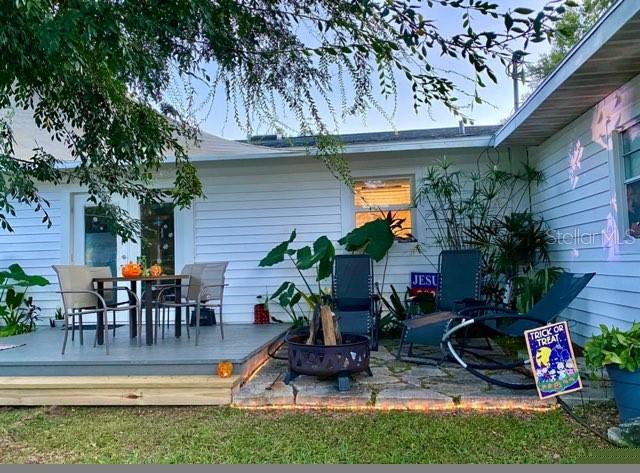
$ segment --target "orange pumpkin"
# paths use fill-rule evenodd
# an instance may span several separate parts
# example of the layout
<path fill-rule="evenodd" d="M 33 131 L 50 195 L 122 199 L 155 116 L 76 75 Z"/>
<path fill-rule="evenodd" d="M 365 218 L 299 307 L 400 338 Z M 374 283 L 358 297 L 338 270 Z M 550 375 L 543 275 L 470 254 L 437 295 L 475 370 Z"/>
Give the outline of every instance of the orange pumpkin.
<path fill-rule="evenodd" d="M 149 269 L 149 273 L 151 277 L 157 277 L 161 276 L 163 271 L 161 266 L 157 264 L 153 264 Z"/>
<path fill-rule="evenodd" d="M 222 378 L 226 378 L 231 376 L 233 372 L 233 364 L 232 362 L 228 360 L 223 360 L 225 361 L 220 361 L 217 366 L 217 375 Z"/>
<path fill-rule="evenodd" d="M 123 277 L 128 278 L 136 278 L 142 276 L 142 267 L 137 263 L 130 262 L 121 266 L 121 273 Z"/>

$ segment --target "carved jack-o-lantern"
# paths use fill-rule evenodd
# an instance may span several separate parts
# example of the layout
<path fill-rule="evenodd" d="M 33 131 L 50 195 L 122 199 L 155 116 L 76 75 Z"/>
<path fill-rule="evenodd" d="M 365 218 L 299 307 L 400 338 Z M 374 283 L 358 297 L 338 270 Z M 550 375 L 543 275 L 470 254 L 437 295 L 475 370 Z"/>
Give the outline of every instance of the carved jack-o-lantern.
<path fill-rule="evenodd" d="M 232 362 L 228 360 L 224 360 L 224 361 L 219 362 L 217 366 L 217 372 L 218 376 L 222 378 L 226 378 L 231 376 L 233 372 L 233 364 Z"/>
<path fill-rule="evenodd" d="M 137 263 L 130 262 L 121 266 L 121 272 L 123 277 L 128 278 L 133 278 L 140 277 L 142 273 L 142 267 Z"/>
<path fill-rule="evenodd" d="M 158 277 L 162 275 L 162 267 L 156 263 L 149 268 L 149 273 L 151 277 Z"/>

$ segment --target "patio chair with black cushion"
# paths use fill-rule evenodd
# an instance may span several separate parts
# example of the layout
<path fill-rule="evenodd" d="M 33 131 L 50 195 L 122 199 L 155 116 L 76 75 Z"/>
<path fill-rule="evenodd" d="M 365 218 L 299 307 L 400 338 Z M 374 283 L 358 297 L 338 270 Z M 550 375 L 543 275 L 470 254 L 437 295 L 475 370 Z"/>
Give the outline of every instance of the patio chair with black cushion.
<path fill-rule="evenodd" d="M 202 307 L 218 309 L 219 325 L 222 339 L 224 339 L 224 334 L 222 312 L 225 283 L 225 273 L 228 265 L 228 261 L 217 262 L 194 263 L 183 268 L 183 274 L 189 275 L 189 281 L 186 296 L 181 297 L 181 301 L 175 300 L 175 286 L 163 286 L 157 297 L 157 307 L 164 321 L 165 311 L 171 308 L 194 308 L 196 325 L 195 340 L 195 346 L 199 344 L 200 311 Z M 164 323 L 162 323 L 162 338 L 164 338 Z M 187 321 L 187 332 L 190 339 L 189 329 Z M 158 324 L 156 322 L 156 341 Z M 186 320 L 190 319 L 187 314 Z"/>
<path fill-rule="evenodd" d="M 363 335 L 369 338 L 371 350 L 378 350 L 378 334 L 379 320 L 381 308 L 379 299 L 374 292 L 373 262 L 368 255 L 336 255 L 334 263 L 332 285 L 332 305 L 338 321 L 341 332 Z"/>
<path fill-rule="evenodd" d="M 447 324 L 446 319 L 434 324 L 432 318 L 443 312 L 455 312 L 467 306 L 479 305 L 481 282 L 481 253 L 473 248 L 464 250 L 445 250 L 440 253 L 438 262 L 439 282 L 436 297 L 436 312 L 429 314 L 418 314 L 403 322 L 403 330 L 396 358 L 415 362 L 419 362 L 420 358 L 425 358 L 414 353 L 414 346 L 439 346 L 443 334 Z M 407 357 L 403 356 L 404 348 L 408 345 Z"/>
<path fill-rule="evenodd" d="M 596 273 L 577 274 L 564 272 L 542 298 L 527 313 L 523 314 L 500 307 L 487 305 L 463 309 L 447 320 L 447 328 L 442 340 L 441 346 L 444 353 L 453 359 L 468 371 L 486 382 L 510 389 L 535 389 L 535 382 L 517 382 L 512 380 L 498 379 L 497 374 L 506 370 L 518 370 L 530 364 L 525 350 L 520 350 L 521 356 L 516 360 L 497 360 L 495 355 L 477 353 L 467 348 L 466 334 L 481 331 L 488 336 L 524 340 L 524 331 L 534 329 L 551 323 L 562 313 L 594 277 Z M 481 361 L 470 361 L 471 357 Z"/>
<path fill-rule="evenodd" d="M 103 296 L 94 289 L 93 278 L 98 277 L 91 267 L 80 265 L 53 265 L 52 267 L 58 276 L 64 311 L 64 325 L 65 329 L 62 353 L 64 355 L 68 338 L 69 324 L 69 318 L 72 318 L 72 323 L 75 328 L 75 316 L 79 317 L 80 344 L 83 345 L 83 330 L 82 319 L 84 315 L 94 314 L 98 317 L 103 317 L 104 325 L 104 336 L 106 353 L 109 354 L 108 323 L 108 311 L 129 311 L 135 308 L 139 327 L 141 322 L 141 311 L 138 297 L 127 288 L 113 285 L 108 290 L 112 292 L 110 300 L 116 300 L 115 292 L 121 290 L 126 291 L 131 302 L 123 305 L 109 305 Z M 94 340 L 94 347 L 97 342 L 97 322 Z"/>

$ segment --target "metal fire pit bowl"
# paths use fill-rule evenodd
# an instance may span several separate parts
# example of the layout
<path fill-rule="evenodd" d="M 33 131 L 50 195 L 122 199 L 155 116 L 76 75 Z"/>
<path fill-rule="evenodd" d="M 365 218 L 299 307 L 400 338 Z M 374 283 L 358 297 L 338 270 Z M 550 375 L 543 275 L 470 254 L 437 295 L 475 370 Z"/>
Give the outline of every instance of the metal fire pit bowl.
<path fill-rule="evenodd" d="M 285 340 L 288 346 L 288 357 L 289 371 L 285 379 L 287 384 L 301 374 L 326 378 L 338 376 L 338 391 L 348 391 L 350 387 L 349 376 L 364 371 L 373 376 L 369 366 L 370 356 L 369 341 L 367 337 L 360 335 L 346 333 L 342 334 L 342 345 L 307 345 L 308 331 L 293 331 L 288 334 Z"/>

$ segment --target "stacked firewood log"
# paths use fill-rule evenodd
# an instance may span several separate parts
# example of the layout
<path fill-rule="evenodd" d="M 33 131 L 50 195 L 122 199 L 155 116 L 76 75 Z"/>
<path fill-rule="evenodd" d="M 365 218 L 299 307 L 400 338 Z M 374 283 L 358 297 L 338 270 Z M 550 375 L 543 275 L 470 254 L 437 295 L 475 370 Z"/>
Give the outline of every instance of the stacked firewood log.
<path fill-rule="evenodd" d="M 342 337 L 335 314 L 327 304 L 319 305 L 315 309 L 311 318 L 309 336 L 306 342 L 309 345 L 335 345 L 342 344 Z M 320 328 L 322 332 L 322 336 L 320 336 Z"/>

